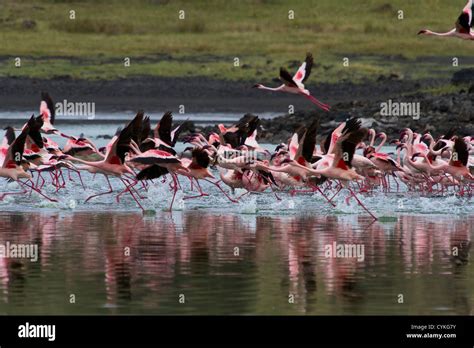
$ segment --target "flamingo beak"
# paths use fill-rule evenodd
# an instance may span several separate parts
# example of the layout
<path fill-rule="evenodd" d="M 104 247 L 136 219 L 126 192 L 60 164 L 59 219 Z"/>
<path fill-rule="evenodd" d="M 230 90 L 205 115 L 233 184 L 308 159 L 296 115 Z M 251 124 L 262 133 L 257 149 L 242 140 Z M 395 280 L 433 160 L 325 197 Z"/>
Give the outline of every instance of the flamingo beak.
<path fill-rule="evenodd" d="M 416 34 L 419 35 L 424 34 L 428 31 L 424 30 L 421 30 Z"/>

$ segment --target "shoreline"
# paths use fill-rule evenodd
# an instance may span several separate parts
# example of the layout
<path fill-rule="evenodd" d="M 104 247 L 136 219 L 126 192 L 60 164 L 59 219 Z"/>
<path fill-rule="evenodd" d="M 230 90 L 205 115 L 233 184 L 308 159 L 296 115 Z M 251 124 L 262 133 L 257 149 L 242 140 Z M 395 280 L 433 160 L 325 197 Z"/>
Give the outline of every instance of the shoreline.
<path fill-rule="evenodd" d="M 270 93 L 252 88 L 256 81 L 239 81 L 221 80 L 202 77 L 148 77 L 144 76 L 113 80 L 80 80 L 67 77 L 59 77 L 51 79 L 43 79 L 19 77 L 0 77 L 0 110 L 37 110 L 41 91 L 48 91 L 55 102 L 66 100 L 76 102 L 96 102 L 96 111 L 119 111 L 144 109 L 147 113 L 159 110 L 174 110 L 184 104 L 188 112 L 277 112 L 286 113 L 289 105 L 294 105 L 295 110 L 313 110 L 313 105 L 305 99 L 286 94 Z M 369 100 L 386 99 L 407 93 L 412 93 L 422 88 L 433 88 L 449 81 L 431 79 L 418 81 L 398 79 L 393 76 L 380 76 L 378 80 L 356 84 L 345 81 L 334 84 L 308 84 L 307 87 L 313 95 L 329 105 L 360 100 Z M 278 86 L 280 81 L 263 81 L 271 85 Z"/>

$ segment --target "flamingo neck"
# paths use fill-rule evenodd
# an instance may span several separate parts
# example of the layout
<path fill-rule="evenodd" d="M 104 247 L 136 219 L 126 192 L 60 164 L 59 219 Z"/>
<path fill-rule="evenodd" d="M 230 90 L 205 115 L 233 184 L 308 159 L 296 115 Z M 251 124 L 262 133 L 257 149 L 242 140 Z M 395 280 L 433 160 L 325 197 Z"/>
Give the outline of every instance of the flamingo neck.
<path fill-rule="evenodd" d="M 277 87 L 275 88 L 269 87 L 262 85 L 258 86 L 260 87 L 256 87 L 259 89 L 273 91 L 280 91 L 281 89 L 281 87 Z"/>
<path fill-rule="evenodd" d="M 430 30 L 426 30 L 423 34 L 429 36 L 438 36 L 443 37 L 452 36 L 456 36 L 456 29 L 453 29 L 453 30 L 446 32 L 442 33 L 436 32 Z"/>
<path fill-rule="evenodd" d="M 375 136 L 376 134 L 374 129 L 370 129 L 369 131 L 370 135 L 370 139 L 369 146 L 373 147 L 374 145 L 375 140 Z"/>
<path fill-rule="evenodd" d="M 375 152 L 379 152 L 385 143 L 386 143 L 387 137 L 384 133 L 382 136 L 382 140 L 375 150 Z"/>

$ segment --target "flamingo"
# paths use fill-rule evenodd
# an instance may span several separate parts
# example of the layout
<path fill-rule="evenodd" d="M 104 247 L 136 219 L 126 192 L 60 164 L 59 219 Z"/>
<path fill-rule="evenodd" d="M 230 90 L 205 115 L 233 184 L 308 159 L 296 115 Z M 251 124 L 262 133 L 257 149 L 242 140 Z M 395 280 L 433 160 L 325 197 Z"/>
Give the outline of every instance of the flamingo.
<path fill-rule="evenodd" d="M 169 210 L 171 213 L 177 190 L 178 192 L 178 181 L 177 176 L 178 174 L 187 175 L 191 171 L 186 167 L 185 167 L 179 158 L 172 154 L 163 150 L 152 149 L 142 152 L 132 142 L 131 148 L 135 154 L 129 161 L 144 166 L 141 172 L 137 176 L 138 180 L 157 178 L 165 174 L 170 173 L 173 180 L 173 196 L 170 205 Z"/>
<path fill-rule="evenodd" d="M 308 99 L 317 106 L 323 110 L 329 112 L 330 106 L 321 102 L 310 94 L 309 90 L 305 89 L 304 83 L 310 75 L 314 60 L 311 53 L 307 53 L 306 58 L 293 77 L 290 74 L 285 68 L 281 67 L 280 70 L 280 79 L 284 83 L 278 87 L 274 88 L 268 87 L 261 84 L 257 84 L 253 86 L 254 88 L 271 91 L 282 92 L 301 95 Z"/>
<path fill-rule="evenodd" d="M 354 156 L 355 150 L 358 145 L 367 135 L 368 130 L 365 128 L 360 128 L 360 120 L 356 119 L 351 119 L 346 123 L 334 145 L 334 157 L 330 166 L 320 169 L 311 170 L 311 173 L 315 175 L 321 175 L 331 179 L 339 180 L 349 191 L 351 194 L 347 199 L 354 197 L 359 205 L 375 220 L 378 218 L 366 208 L 353 191 L 348 184 L 349 181 L 361 181 L 365 179 L 365 177 L 357 173 L 352 167 L 352 161 Z M 336 192 L 336 196 L 339 193 L 340 189 Z"/>
<path fill-rule="evenodd" d="M 474 40 L 474 33 L 472 29 L 474 24 L 473 19 L 473 13 L 474 7 L 473 0 L 469 0 L 466 5 L 463 9 L 461 14 L 455 24 L 455 28 L 447 32 L 441 33 L 435 32 L 427 29 L 419 30 L 418 35 L 436 36 L 443 37 L 454 37 L 466 40 Z"/>
<path fill-rule="evenodd" d="M 55 109 L 54 104 L 50 95 L 46 92 L 42 92 L 41 95 L 42 99 L 40 105 L 40 115 L 42 118 L 44 123 L 41 129 L 43 133 L 50 134 L 59 134 L 59 132 L 53 125 L 55 121 Z"/>
<path fill-rule="evenodd" d="M 125 186 L 125 191 L 128 191 L 140 208 L 144 211 L 143 208 L 136 198 L 131 189 L 137 182 L 131 184 L 122 177 L 127 174 L 135 176 L 135 172 L 125 163 L 125 158 L 129 151 L 133 132 L 133 130 L 140 129 L 140 124 L 143 118 L 143 113 L 139 112 L 135 117 L 122 131 L 118 131 L 106 147 L 106 154 L 104 159 L 99 161 L 88 161 L 65 154 L 64 158 L 74 162 L 78 162 L 84 164 L 84 167 L 78 167 L 78 169 L 87 170 L 92 173 L 102 173 L 107 180 L 109 191 L 90 196 L 84 201 L 87 202 L 93 198 L 114 192 L 108 177 L 110 175 L 118 177 Z"/>
<path fill-rule="evenodd" d="M 254 133 L 258 127 L 260 122 L 259 117 L 251 114 L 246 114 L 241 118 L 237 124 L 230 127 L 231 128 L 226 128 L 223 124 L 219 124 L 218 127 L 220 134 L 221 141 L 219 142 L 223 145 L 228 145 L 232 148 L 235 149 L 240 146 L 244 145 L 248 138 L 251 138 Z"/>
<path fill-rule="evenodd" d="M 149 134 L 151 130 L 149 124 L 150 122 L 148 117 L 144 119 L 145 128 L 142 130 L 140 142 L 134 139 L 135 144 L 139 145 L 139 149 L 143 152 L 152 149 L 162 150 L 170 153 L 176 156 L 176 151 L 173 149 L 176 143 L 179 135 L 183 129 L 185 122 L 172 129 L 173 117 L 171 111 L 167 111 L 160 120 L 153 131 L 153 137 L 148 137 Z"/>
<path fill-rule="evenodd" d="M 186 168 L 188 169 L 188 173 L 183 174 L 196 181 L 198 188 L 199 192 L 199 196 L 191 197 L 186 197 L 183 199 L 198 198 L 196 197 L 208 196 L 208 194 L 204 194 L 199 183 L 199 180 L 203 180 L 208 182 L 212 184 L 218 188 L 231 202 L 236 203 L 237 201 L 231 198 L 221 187 L 218 182 L 211 181 L 210 179 L 215 179 L 214 175 L 210 171 L 208 168 L 210 163 L 210 159 L 208 154 L 204 148 L 195 147 L 197 148 L 187 148 L 184 152 L 191 150 L 192 152 L 192 160 L 182 158 L 181 161 Z"/>
<path fill-rule="evenodd" d="M 7 178 L 18 182 L 23 188 L 22 192 L 16 192 L 4 193 L 0 195 L 0 199 L 3 199 L 5 196 L 15 194 L 22 194 L 27 193 L 23 186 L 27 186 L 38 193 L 45 198 L 53 202 L 57 202 L 57 200 L 48 197 L 44 194 L 32 184 L 31 185 L 25 182 L 20 181 L 20 179 L 27 179 L 31 181 L 31 175 L 25 171 L 23 160 L 23 154 L 26 140 L 31 127 L 35 121 L 33 115 L 28 122 L 23 128 L 20 135 L 14 139 L 6 150 L 2 147 L 2 155 L 3 159 L 2 166 L 0 169 L 0 177 Z M 12 139 L 11 129 L 7 129 L 7 138 Z"/>

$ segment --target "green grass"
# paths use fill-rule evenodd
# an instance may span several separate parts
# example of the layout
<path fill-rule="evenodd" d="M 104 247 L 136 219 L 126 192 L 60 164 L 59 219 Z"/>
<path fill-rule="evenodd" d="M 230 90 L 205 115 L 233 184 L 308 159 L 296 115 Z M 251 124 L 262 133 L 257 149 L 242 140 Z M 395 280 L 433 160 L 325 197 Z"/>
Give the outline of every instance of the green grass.
<path fill-rule="evenodd" d="M 422 1 L 400 0 L 317 0 L 226 0 L 176 0 L 170 1 L 148 0 L 129 1 L 121 0 L 74 1 L 60 0 L 3 0 L 0 4 L 0 67 L 0 76 L 24 76 L 47 77 L 66 75 L 77 78 L 112 78 L 139 75 L 172 76 L 205 76 L 232 79 L 260 79 L 267 80 L 277 75 L 279 66 L 295 65 L 294 60 L 303 59 L 306 51 L 312 51 L 319 65 L 315 69 L 318 81 L 331 82 L 346 78 L 354 81 L 394 73 L 409 77 L 443 76 L 453 70 L 448 59 L 446 64 L 413 63 L 413 59 L 422 56 L 472 56 L 473 43 L 455 39 L 423 38 L 416 35 L 419 29 L 427 27 L 441 31 L 451 29 L 464 4 L 465 0 L 426 0 Z M 394 60 L 380 61 L 380 56 L 404 56 L 408 61 Z M 22 57 L 22 68 L 14 68 L 13 57 Z M 351 58 L 351 68 L 342 67 L 342 57 Z M 126 69 L 123 64 L 124 57 L 131 57 L 132 65 Z M 241 67 L 233 67 L 233 57 L 240 57 Z M 404 20 L 398 20 L 397 10 L 404 10 Z M 180 9 L 185 11 L 185 20 L 178 19 Z M 289 20 L 287 13 L 294 10 L 295 20 Z M 70 10 L 75 10 L 76 20 L 69 19 Z M 177 59 L 162 59 L 165 54 Z"/>

